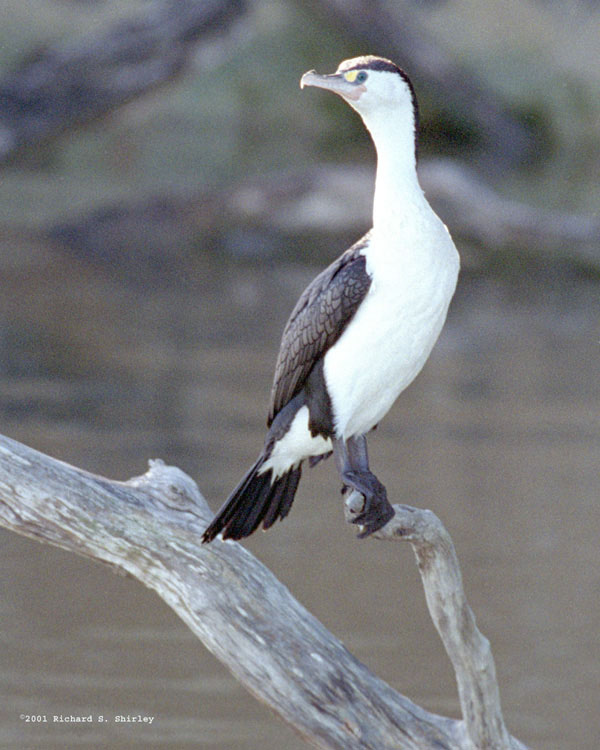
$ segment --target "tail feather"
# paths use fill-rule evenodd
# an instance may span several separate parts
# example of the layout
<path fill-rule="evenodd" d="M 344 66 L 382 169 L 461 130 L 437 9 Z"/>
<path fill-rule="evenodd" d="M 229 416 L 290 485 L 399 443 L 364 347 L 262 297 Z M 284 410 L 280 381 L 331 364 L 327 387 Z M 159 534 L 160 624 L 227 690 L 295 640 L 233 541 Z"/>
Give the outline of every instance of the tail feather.
<path fill-rule="evenodd" d="M 270 527 L 278 517 L 282 519 L 289 513 L 301 475 L 301 467 L 293 468 L 285 474 L 272 481 L 272 474 L 271 470 L 262 473 L 258 473 L 265 460 L 262 456 L 250 469 L 222 507 L 204 533 L 202 539 L 204 543 L 211 542 L 221 531 L 223 539 L 241 539 L 253 533 L 262 522 L 265 529 Z"/>
<path fill-rule="evenodd" d="M 301 476 L 300 467 L 298 470 L 288 472 L 281 480 L 285 479 L 285 485 L 282 481 L 282 490 L 278 495 L 278 502 L 276 510 L 273 514 L 268 513 L 264 521 L 264 529 L 269 528 L 278 516 L 282 520 L 288 515 L 296 493 Z"/>
<path fill-rule="evenodd" d="M 281 519 L 285 518 L 288 514 L 291 508 L 292 503 L 296 493 L 301 476 L 301 472 L 299 471 L 296 473 L 291 473 L 289 480 L 290 484 L 288 487 L 288 491 L 285 498 L 284 497 L 280 508 L 280 515 Z"/>
<path fill-rule="evenodd" d="M 283 519 L 288 512 L 282 512 L 282 508 L 289 507 L 293 501 L 300 477 L 300 470 L 296 471 L 291 471 L 281 477 L 274 488 L 267 511 L 263 520 L 263 527 L 267 529 L 272 526 L 277 518 Z"/>
<path fill-rule="evenodd" d="M 239 539 L 248 535 L 258 527 L 268 509 L 270 480 L 270 471 L 262 474 L 256 474 L 243 496 L 238 499 L 236 506 L 236 511 L 223 534 L 223 538 Z"/>
<path fill-rule="evenodd" d="M 220 532 L 220 530 L 229 524 L 235 516 L 238 509 L 239 503 L 236 499 L 243 497 L 251 481 L 256 475 L 256 466 L 251 469 L 232 493 L 229 498 L 221 508 L 205 532 L 204 538 L 214 529 L 214 534 L 204 541 L 209 541 Z"/>

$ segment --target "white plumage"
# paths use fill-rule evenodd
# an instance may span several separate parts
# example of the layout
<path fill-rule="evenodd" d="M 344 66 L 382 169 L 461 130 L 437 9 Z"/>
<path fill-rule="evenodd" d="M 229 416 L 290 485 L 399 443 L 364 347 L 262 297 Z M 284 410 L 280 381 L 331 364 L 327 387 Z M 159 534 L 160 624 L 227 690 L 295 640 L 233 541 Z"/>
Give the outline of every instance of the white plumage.
<path fill-rule="evenodd" d="M 368 433 L 385 415 L 400 394 L 420 372 L 441 331 L 456 284 L 460 259 L 448 231 L 426 200 L 417 178 L 415 148 L 415 114 L 411 88 L 402 77 L 392 72 L 372 70 L 369 74 L 365 89 L 357 99 L 346 98 L 362 117 L 373 138 L 378 157 L 373 210 L 373 230 L 363 251 L 367 271 L 372 279 L 369 291 L 339 339 L 324 355 L 325 380 L 331 401 L 337 437 L 345 438 Z M 331 441 L 318 436 L 312 439 L 308 430 L 308 410 L 304 406 L 297 414 L 289 431 L 277 444 L 260 472 L 273 468 L 274 479 L 309 456 L 324 454 L 332 449 Z M 305 78 L 305 85 L 322 85 L 322 80 L 314 84 Z"/>
<path fill-rule="evenodd" d="M 328 89 L 342 96 L 361 116 L 372 137 L 378 158 L 373 207 L 373 227 L 369 234 L 318 275 L 301 296 L 286 325 L 276 367 L 266 441 L 263 450 L 204 533 L 206 543 L 222 532 L 223 538 L 242 539 L 261 525 L 266 529 L 289 512 L 300 478 L 303 460 L 333 451 L 343 484 L 364 496 L 364 508 L 353 521 L 363 528 L 358 536 L 367 536 L 386 524 L 394 514 L 384 486 L 369 469 L 365 435 L 383 418 L 396 399 L 421 370 L 443 326 L 456 283 L 459 266 L 458 254 L 447 230 L 431 208 L 419 185 L 416 169 L 417 103 L 408 76 L 387 59 L 367 57 L 345 61 L 332 76 L 321 76 L 311 71 L 304 75 L 300 84 Z"/>

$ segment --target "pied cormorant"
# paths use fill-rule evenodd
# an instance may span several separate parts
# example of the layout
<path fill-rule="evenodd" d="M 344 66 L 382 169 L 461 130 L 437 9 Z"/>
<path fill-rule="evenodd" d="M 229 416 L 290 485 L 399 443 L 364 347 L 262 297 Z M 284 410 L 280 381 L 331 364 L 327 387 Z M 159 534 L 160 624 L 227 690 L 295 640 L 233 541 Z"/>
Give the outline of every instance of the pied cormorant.
<path fill-rule="evenodd" d="M 459 267 L 458 254 L 447 229 L 429 205 L 418 182 L 416 167 L 417 103 L 413 87 L 406 73 L 389 60 L 367 55 L 342 62 L 334 75 L 319 75 L 314 70 L 303 74 L 300 87 L 313 86 L 337 93 L 360 114 L 377 150 L 377 162 L 372 229 L 315 278 L 298 300 L 284 329 L 271 393 L 267 435 L 262 452 L 203 534 L 203 542 L 209 542 L 221 532 L 223 539 L 242 539 L 262 525 L 265 529 L 288 514 L 298 486 L 303 462 L 308 459 L 311 465 L 333 452 L 343 485 L 364 495 L 364 507 L 355 519 L 362 538 L 382 527 L 394 515 L 384 486 L 369 469 L 366 437 L 423 367 L 442 328 L 456 284 Z"/>

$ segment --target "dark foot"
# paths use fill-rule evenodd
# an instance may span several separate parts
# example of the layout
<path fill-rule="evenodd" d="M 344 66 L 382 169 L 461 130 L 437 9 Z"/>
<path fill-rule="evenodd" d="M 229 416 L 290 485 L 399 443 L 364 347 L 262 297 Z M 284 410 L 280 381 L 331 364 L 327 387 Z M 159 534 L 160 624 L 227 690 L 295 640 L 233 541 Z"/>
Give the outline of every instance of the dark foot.
<path fill-rule="evenodd" d="M 362 510 L 351 522 L 364 527 L 362 531 L 358 534 L 358 538 L 365 538 L 388 523 L 394 515 L 394 511 L 387 498 L 387 493 L 383 484 L 369 471 L 361 471 L 347 470 L 342 473 L 342 478 L 346 485 L 361 494 L 364 498 L 364 505 Z"/>

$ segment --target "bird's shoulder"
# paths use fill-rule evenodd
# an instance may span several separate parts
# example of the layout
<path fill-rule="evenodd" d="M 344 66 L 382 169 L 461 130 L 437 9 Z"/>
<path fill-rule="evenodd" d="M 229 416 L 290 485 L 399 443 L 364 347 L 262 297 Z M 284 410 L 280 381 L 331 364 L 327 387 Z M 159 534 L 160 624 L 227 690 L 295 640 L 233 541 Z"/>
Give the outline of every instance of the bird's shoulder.
<path fill-rule="evenodd" d="M 298 300 L 285 326 L 275 370 L 268 423 L 270 424 L 280 409 L 299 392 L 314 365 L 338 339 L 347 323 L 352 317 L 370 287 L 371 279 L 366 269 L 366 259 L 364 253 L 370 242 L 371 232 L 358 241 L 313 279 Z"/>

